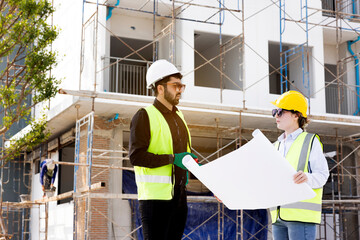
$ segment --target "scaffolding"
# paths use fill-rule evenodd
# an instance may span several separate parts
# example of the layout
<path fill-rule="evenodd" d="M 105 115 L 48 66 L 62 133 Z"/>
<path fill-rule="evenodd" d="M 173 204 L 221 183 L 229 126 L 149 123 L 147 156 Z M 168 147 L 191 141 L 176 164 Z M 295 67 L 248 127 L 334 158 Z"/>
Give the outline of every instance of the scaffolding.
<path fill-rule="evenodd" d="M 168 41 L 168 59 L 176 65 L 176 42 L 181 41 L 185 46 L 189 47 L 202 62 L 190 71 L 184 72 L 184 76 L 192 74 L 205 66 L 210 66 L 219 75 L 220 103 L 223 103 L 223 93 L 226 88 L 225 82 L 242 91 L 242 108 L 239 112 L 239 126 L 230 127 L 222 127 L 219 119 L 214 117 L 214 124 L 210 126 L 189 126 L 195 129 L 205 128 L 213 133 L 216 140 L 216 151 L 206 156 L 194 147 L 193 151 L 200 157 L 200 162 L 205 163 L 219 157 L 231 147 L 237 148 L 248 141 L 252 130 L 242 124 L 242 112 L 247 110 L 246 99 L 247 90 L 256 88 L 257 83 L 267 80 L 270 74 L 277 73 L 280 77 L 280 93 L 292 89 L 301 90 L 298 85 L 294 85 L 288 73 L 289 64 L 301 58 L 302 85 L 306 91 L 301 91 L 310 99 L 320 91 L 336 85 L 337 113 L 341 114 L 347 97 L 346 92 L 352 93 L 359 104 L 359 85 L 351 85 L 344 80 L 348 63 L 357 59 L 360 53 L 352 53 L 352 57 L 344 57 L 339 53 L 342 31 L 352 31 L 359 36 L 359 31 L 349 24 L 349 19 L 354 22 L 360 19 L 357 1 L 335 0 L 331 9 L 325 5 L 331 1 L 322 1 L 324 7 L 320 9 L 309 7 L 306 0 L 300 0 L 299 18 L 292 17 L 286 10 L 285 0 L 269 0 L 269 4 L 252 15 L 244 17 L 244 0 L 239 0 L 237 9 L 228 8 L 224 0 L 214 0 L 215 4 L 206 5 L 190 1 L 173 1 L 169 5 L 160 0 L 144 1 L 137 7 L 125 7 L 105 1 L 83 1 L 79 85 L 79 91 L 67 91 L 67 94 L 91 98 L 91 112 L 83 117 L 77 119 L 75 133 L 75 163 L 56 162 L 59 164 L 74 166 L 74 191 L 44 200 L 15 203 L 1 202 L 2 217 L 0 223 L 2 233 L 0 237 L 16 239 L 30 239 L 30 209 L 36 208 L 39 212 L 39 235 L 41 239 L 48 239 L 48 202 L 72 197 L 74 202 L 73 239 L 96 239 L 92 230 L 92 222 L 102 221 L 104 225 L 108 224 L 122 232 L 123 239 L 136 239 L 136 234 L 140 228 L 125 229 L 117 223 L 107 209 L 108 205 L 115 204 L 116 200 L 129 200 L 132 205 L 136 202 L 136 195 L 112 192 L 107 183 L 106 176 L 110 175 L 110 171 L 132 170 L 128 163 L 128 151 L 124 145 L 111 146 L 109 142 L 102 145 L 98 142 L 108 141 L 95 132 L 112 129 L 118 126 L 113 122 L 96 117 L 95 98 L 101 98 L 101 94 L 92 94 L 98 91 L 98 76 L 113 68 L 113 73 L 116 79 L 130 67 L 124 66 L 130 62 L 142 62 L 146 66 L 132 71 L 139 72 L 129 78 L 137 78 L 144 83 L 144 73 L 151 63 L 146 57 L 142 56 L 141 51 L 148 47 L 152 47 L 152 62 L 159 58 L 159 41 Z M 356 239 L 353 234 L 359 234 L 359 219 L 353 221 L 358 223 L 352 230 L 346 222 L 359 216 L 360 193 L 359 171 L 357 163 L 349 164 L 350 159 L 355 159 L 360 147 L 358 134 L 344 137 L 335 132 L 323 137 L 323 142 L 335 146 L 335 156 L 327 156 L 330 161 L 331 180 L 330 193 L 323 201 L 323 221 L 319 228 L 319 239 Z M 280 67 L 272 66 L 270 62 L 253 48 L 246 40 L 245 24 L 248 20 L 275 6 L 279 9 L 280 38 Z M 310 61 L 322 63 L 311 54 L 309 43 L 309 32 L 316 27 L 336 29 L 336 46 L 338 59 L 335 73 L 323 66 L 334 78 L 323 87 L 311 92 Z M 152 32 L 153 40 L 138 49 L 132 47 L 99 20 L 99 12 L 101 7 L 149 16 L 152 20 L 153 26 Z M 218 26 L 219 30 L 218 48 L 219 54 L 210 58 L 205 56 L 177 32 L 176 25 L 177 21 L 187 21 Z M 99 32 L 100 28 L 105 29 L 132 52 L 121 58 L 109 56 L 101 67 L 97 60 Z M 253 53 L 270 66 L 272 70 L 249 86 L 245 84 L 243 52 L 245 48 Z M 12 169 L 25 177 L 24 182 L 25 187 L 31 190 L 31 173 L 24 171 L 34 164 L 25 160 L 21 162 L 11 162 L 1 169 L 1 188 L 9 183 L 4 177 L 4 172 Z M 304 34 L 305 41 L 288 49 L 283 49 L 283 41 L 287 22 L 293 22 Z M 226 210 L 223 204 L 217 203 L 217 212 L 197 226 L 194 231 L 199 228 L 212 218 L 217 218 L 218 239 L 226 239 L 225 230 Z M 228 74 L 224 59 L 226 54 L 237 49 L 238 53 L 240 73 L 237 80 Z M 247 211 L 237 210 L 235 219 L 231 219 L 236 225 L 236 239 L 245 239 L 245 233 L 256 239 L 256 234 L 247 233 L 243 226 L 244 216 L 255 219 Z M 228 39 L 224 39 L 223 30 L 225 16 L 231 16 L 241 24 L 241 33 Z M 93 37 L 92 48 L 95 60 L 90 63 L 85 61 L 86 30 L 92 28 Z M 92 93 L 86 93 L 83 89 L 82 83 L 85 78 L 86 64 L 93 66 L 93 86 Z M 191 18 L 182 16 L 192 9 L 203 9 L 212 10 L 209 15 L 202 18 L 195 16 Z M 188 202 L 216 202 L 213 197 L 199 197 L 189 196 Z M 112 89 L 119 93 L 132 83 L 122 84 L 116 81 Z M 310 17 L 320 13 L 328 18 L 314 23 Z M 151 95 L 139 85 L 137 92 L 122 92 L 130 94 Z M 160 30 L 156 29 L 156 22 L 159 18 L 168 24 Z M 20 179 L 15 177 L 13 189 L 20 194 Z M 278 130 L 272 129 L 264 133 L 273 138 L 278 134 Z M 271 224 L 261 225 L 260 231 L 266 229 L 271 236 Z M 350 7 L 357 10 L 351 14 L 346 10 Z M 85 14 L 88 5 L 92 5 L 90 13 Z M 182 239 L 191 239 L 191 231 Z M 353 114 L 359 116 L 359 105 Z M 120 123 L 125 129 L 129 123 Z M 24 164 L 23 168 L 15 164 Z M 12 222 L 12 218 L 21 219 Z M 141 59 L 132 59 L 136 56 Z M 11 235 L 7 229 L 11 229 Z"/>
<path fill-rule="evenodd" d="M 306 42 L 285 51 L 280 50 L 285 59 L 284 64 L 281 61 L 281 69 L 285 69 L 285 79 L 281 79 L 281 90 L 285 81 L 285 91 L 289 90 L 288 83 L 291 84 L 286 74 L 287 62 L 287 57 L 291 54 L 297 54 L 301 56 L 302 60 L 302 76 L 304 88 L 308 90 L 305 94 L 308 98 L 310 104 L 310 97 L 317 93 L 311 93 L 310 88 L 309 65 L 310 57 L 309 44 L 309 31 L 315 27 L 320 26 L 326 28 L 330 28 L 334 20 L 324 23 L 327 19 L 335 17 L 336 41 L 336 46 L 338 59 L 335 76 L 325 65 L 325 71 L 330 72 L 334 79 L 330 82 L 326 84 L 325 88 L 329 86 L 332 82 L 336 82 L 337 86 L 337 113 L 341 114 L 342 102 L 346 101 L 346 90 L 351 91 L 359 102 L 359 85 L 358 81 L 355 86 L 347 83 L 343 76 L 352 69 L 347 70 L 346 65 L 353 59 L 355 59 L 355 68 L 358 76 L 358 57 L 352 50 L 350 46 L 358 40 L 347 41 L 348 49 L 352 56 L 348 57 L 341 57 L 339 52 L 341 41 L 342 31 L 346 30 L 350 30 L 354 32 L 356 37 L 360 34 L 358 30 L 349 25 L 348 20 L 358 21 L 360 16 L 358 9 L 359 4 L 358 1 L 348 1 L 338 0 L 334 1 L 333 11 L 329 11 L 327 4 L 333 2 L 329 1 L 322 1 L 323 9 L 308 8 L 308 0 L 301 0 L 300 15 L 300 19 L 296 20 L 287 15 L 285 9 L 285 1 L 280 1 L 280 47 L 285 27 L 285 21 L 297 23 L 300 29 L 304 31 Z M 359 180 L 357 162 L 352 166 L 344 166 L 344 161 L 352 154 L 358 152 L 359 144 L 352 139 L 345 139 L 338 136 L 338 130 L 336 130 L 335 135 L 336 154 L 334 158 L 328 157 L 335 165 L 330 167 L 331 177 L 331 191 L 332 199 L 323 201 L 324 205 L 323 209 L 324 215 L 324 219 L 320 228 L 320 239 L 327 239 L 327 233 L 326 229 L 330 226 L 326 220 L 326 215 L 332 214 L 332 225 L 333 239 L 349 239 L 358 238 L 360 225 L 358 220 L 359 212 Z M 310 21 L 308 17 L 320 12 L 328 18 L 318 23 Z M 351 142 L 353 150 L 344 157 L 343 153 L 344 145 Z M 355 216 L 355 222 L 357 222 L 357 226 L 350 226 L 346 223 L 351 221 L 349 215 Z M 357 116 L 359 112 L 357 108 L 352 115 Z M 345 12 L 351 5 L 352 13 Z M 347 27 L 341 26 L 346 23 Z M 353 206 L 345 205 L 351 203 Z M 309 29 L 309 25 L 314 26 Z M 332 205 L 327 205 L 331 202 Z M 279 59 L 282 61 L 283 57 Z M 304 65 L 304 58 L 306 60 Z"/>
<path fill-rule="evenodd" d="M 238 4 L 238 9 L 230 9 L 226 7 L 224 1 L 217 1 L 220 6 L 217 7 L 190 2 L 172 1 L 171 15 L 160 14 L 157 12 L 159 1 L 153 1 L 153 11 L 147 11 L 142 9 L 151 2 L 147 1 L 138 8 L 129 8 L 113 5 L 112 8 L 153 15 L 153 41 L 148 45 L 152 44 L 153 48 L 153 61 L 158 58 L 158 41 L 163 38 L 169 37 L 169 60 L 176 64 L 175 40 L 182 41 L 194 51 L 205 63 L 195 67 L 192 71 L 184 73 L 184 76 L 192 73 L 206 65 L 213 67 L 220 75 L 219 87 L 220 89 L 220 102 L 222 102 L 222 95 L 224 84 L 224 80 L 230 82 L 243 92 L 243 108 L 246 109 L 246 101 L 245 94 L 247 90 L 255 85 L 244 87 L 237 84 L 231 77 L 227 76 L 224 70 L 224 53 L 238 47 L 240 53 L 246 45 L 246 47 L 257 54 L 255 50 L 244 41 L 246 35 L 244 32 L 244 25 L 246 20 L 244 17 L 244 1 Z M 308 33 L 312 28 L 308 26 L 324 26 L 328 28 L 329 24 L 313 23 L 309 21 L 309 17 L 313 15 L 318 11 L 323 12 L 329 12 L 325 9 L 315 9 L 309 8 L 306 0 L 300 2 L 300 19 L 295 19 L 288 15 L 285 8 L 285 1 L 271 1 L 270 5 L 265 7 L 255 14 L 259 14 L 272 5 L 276 5 L 280 11 L 280 67 L 272 70 L 280 74 L 280 79 L 281 93 L 290 89 L 290 85 L 299 90 L 289 79 L 288 73 L 289 60 L 293 55 L 295 58 L 301 58 L 302 80 L 302 84 L 306 90 L 304 93 L 309 99 L 317 92 L 311 92 L 310 87 L 310 58 L 313 58 L 309 49 Z M 334 239 L 349 239 L 345 235 L 344 224 L 340 213 L 353 209 L 357 215 L 357 203 L 358 195 L 354 196 L 346 204 L 352 203 L 354 207 L 345 207 L 341 193 L 341 185 L 345 183 L 340 180 L 346 176 L 355 180 L 355 187 L 358 188 L 359 183 L 357 178 L 357 174 L 350 173 L 343 164 L 346 158 L 355 152 L 358 148 L 355 139 L 338 137 L 336 132 L 336 136 L 329 141 L 331 142 L 336 141 L 336 158 L 332 160 L 336 163 L 332 170 L 336 169 L 337 173 L 332 175 L 332 184 L 335 185 L 335 179 L 337 179 L 337 185 L 338 195 L 333 188 L 331 200 L 324 200 L 324 206 L 332 206 Z M 191 21 L 217 25 L 219 26 L 219 55 L 212 58 L 207 58 L 193 47 L 180 36 L 176 32 L 176 21 Z M 287 50 L 282 50 L 282 42 L 286 21 L 296 22 L 305 36 L 305 42 Z M 242 30 L 241 34 L 224 43 L 222 37 L 222 28 L 224 21 L 225 12 L 232 15 L 241 22 Z M 203 157 L 196 149 L 192 150 L 203 158 L 204 163 L 216 154 L 217 157 L 221 156 L 221 151 L 229 145 L 222 145 L 222 135 L 229 135 L 223 131 L 230 132 L 235 130 L 231 129 L 219 130 L 219 120 L 215 119 L 216 125 L 215 129 L 217 142 L 217 151 L 207 157 Z M 188 18 L 180 17 L 180 15 L 192 7 L 215 9 L 213 14 L 204 19 Z M 359 19 L 359 15 L 355 14 L 341 13 L 344 7 L 338 7 L 349 3 L 350 2 L 337 0 L 335 8 L 337 39 L 342 28 L 338 26 L 338 22 L 350 17 Z M 340 96 L 341 87 L 348 87 L 359 98 L 358 85 L 355 92 L 353 87 L 341 80 L 341 76 L 345 73 L 337 71 L 334 81 L 338 82 L 338 113 L 341 113 L 340 101 L 343 101 Z M 224 239 L 224 206 L 219 203 L 217 216 L 218 218 L 218 239 Z M 243 239 L 243 229 L 242 222 L 244 213 L 242 210 L 237 212 L 236 223 L 236 239 Z M 170 24 L 156 34 L 155 30 L 156 18 L 166 18 L 171 19 Z M 343 159 L 342 152 L 343 140 L 355 145 L 354 150 Z M 241 146 L 241 142 L 247 140 L 242 138 L 242 132 L 247 131 L 241 127 L 241 111 L 239 126 L 235 129 L 239 136 L 235 138 L 236 145 Z M 100 72 L 112 65 L 127 59 L 134 55 L 139 55 L 141 48 L 136 50 L 131 48 L 132 53 L 124 57 L 101 69 Z M 320 228 L 325 235 L 328 226 L 324 215 L 324 224 Z M 340 59 L 338 69 L 344 69 L 340 67 L 346 60 L 350 62 L 351 58 Z M 218 58 L 219 60 L 219 66 L 214 65 L 212 62 Z M 219 22 L 213 21 L 216 14 L 219 18 Z M 240 77 L 240 83 L 244 81 L 243 73 Z M 240 68 L 243 68 L 243 58 L 240 62 Z M 263 60 L 271 65 L 267 60 L 260 56 Z M 340 40 L 337 40 L 337 49 L 340 42 Z M 240 17 L 234 14 L 237 13 L 241 13 Z M 116 36 L 116 38 L 123 42 L 120 37 Z M 103 5 L 97 2 L 97 11 L 99 5 Z M 257 82 L 267 79 L 264 77 Z M 184 237 L 190 239 L 189 235 Z M 83 1 L 86 4 L 91 2 Z M 324 238 L 321 234 L 319 238 Z M 105 3 L 105 6 L 110 6 Z"/>

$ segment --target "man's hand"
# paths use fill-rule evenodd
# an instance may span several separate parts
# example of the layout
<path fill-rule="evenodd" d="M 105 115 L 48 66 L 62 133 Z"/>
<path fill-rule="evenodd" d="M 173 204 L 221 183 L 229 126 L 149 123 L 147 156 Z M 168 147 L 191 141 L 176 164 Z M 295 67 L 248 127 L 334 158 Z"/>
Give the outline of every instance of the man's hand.
<path fill-rule="evenodd" d="M 293 177 L 294 183 L 299 184 L 303 183 L 308 181 L 307 175 L 302 171 L 298 171 Z"/>
<path fill-rule="evenodd" d="M 189 155 L 196 161 L 195 159 L 197 159 L 197 156 L 192 153 L 186 152 L 182 152 L 184 153 L 180 153 L 174 154 L 174 164 L 179 167 L 185 170 L 187 170 L 187 168 L 183 165 L 182 160 L 186 155 Z"/>
<path fill-rule="evenodd" d="M 45 192 L 45 187 L 46 186 L 42 185 L 42 191 Z"/>

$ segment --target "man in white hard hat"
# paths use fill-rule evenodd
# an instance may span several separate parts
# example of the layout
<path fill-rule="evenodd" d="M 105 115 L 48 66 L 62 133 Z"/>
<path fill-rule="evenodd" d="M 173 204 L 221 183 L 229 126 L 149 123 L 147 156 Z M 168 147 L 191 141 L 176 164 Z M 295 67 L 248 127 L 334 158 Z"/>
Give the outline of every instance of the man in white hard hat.
<path fill-rule="evenodd" d="M 43 194 L 44 198 L 46 194 L 45 191 L 48 190 L 55 191 L 54 182 L 56 177 L 57 171 L 57 165 L 55 164 L 53 159 L 45 159 L 45 160 L 41 162 L 40 167 L 41 168 L 40 175 L 40 182 L 42 186 L 42 191 L 44 192 L 44 196 Z"/>
<path fill-rule="evenodd" d="M 187 170 L 182 163 L 182 158 L 188 154 L 197 160 L 197 157 L 191 153 L 191 139 L 189 131 L 183 115 L 176 107 L 186 86 L 181 82 L 182 76 L 178 69 L 171 63 L 162 59 L 153 63 L 148 70 L 146 75 L 147 87 L 154 90 L 156 97 L 153 104 L 145 108 L 140 109 L 133 117 L 130 128 L 130 138 L 129 142 L 130 148 L 129 154 L 131 163 L 134 165 L 135 174 L 144 239 L 147 240 L 174 240 L 181 239 L 184 231 L 187 215 L 186 187 L 188 175 Z"/>

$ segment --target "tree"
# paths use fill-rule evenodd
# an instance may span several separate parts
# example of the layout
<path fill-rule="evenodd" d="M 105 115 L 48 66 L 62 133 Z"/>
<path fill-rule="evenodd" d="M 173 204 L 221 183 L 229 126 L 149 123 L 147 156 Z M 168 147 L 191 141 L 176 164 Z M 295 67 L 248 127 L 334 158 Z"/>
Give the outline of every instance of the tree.
<path fill-rule="evenodd" d="M 0 136 L 8 136 L 9 129 L 21 119 L 25 119 L 30 126 L 30 130 L 20 138 L 16 140 L 12 140 L 7 148 L 2 147 L 0 158 L 3 166 L 8 161 L 19 155 L 22 151 L 31 149 L 48 138 L 49 133 L 46 129 L 46 123 L 45 116 L 41 119 L 36 120 L 29 117 L 33 106 L 54 97 L 58 90 L 59 81 L 49 74 L 50 70 L 56 65 L 56 54 L 51 50 L 51 45 L 58 35 L 56 28 L 48 23 L 50 17 L 54 10 L 51 4 L 46 0 L 0 0 L 0 8 L 1 12 L 0 19 L 0 98 L 1 105 L 0 108 L 2 119 L 0 119 Z"/>

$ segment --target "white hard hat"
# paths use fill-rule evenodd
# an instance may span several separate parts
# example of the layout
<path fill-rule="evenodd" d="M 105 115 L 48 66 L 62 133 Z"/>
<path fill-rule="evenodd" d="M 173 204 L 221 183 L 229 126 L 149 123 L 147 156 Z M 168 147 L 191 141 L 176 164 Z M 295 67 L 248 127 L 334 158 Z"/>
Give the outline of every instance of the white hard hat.
<path fill-rule="evenodd" d="M 156 82 L 161 80 L 166 77 L 180 72 L 173 64 L 164 59 L 160 59 L 160 60 L 155 61 L 149 68 L 146 75 L 147 89 L 151 89 L 153 85 L 154 87 Z"/>
<path fill-rule="evenodd" d="M 47 168 L 51 170 L 55 168 L 55 164 L 53 159 L 46 159 L 46 164 Z"/>

